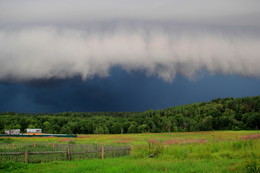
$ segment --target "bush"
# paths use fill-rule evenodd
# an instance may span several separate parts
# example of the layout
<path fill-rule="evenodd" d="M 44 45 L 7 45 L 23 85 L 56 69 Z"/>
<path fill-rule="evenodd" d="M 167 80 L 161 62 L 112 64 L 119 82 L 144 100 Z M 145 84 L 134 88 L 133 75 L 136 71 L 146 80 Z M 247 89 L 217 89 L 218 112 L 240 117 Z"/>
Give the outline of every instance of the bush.
<path fill-rule="evenodd" d="M 158 157 L 160 153 L 164 150 L 164 147 L 162 143 L 158 142 L 148 142 L 148 146 L 146 145 L 140 145 L 135 147 L 132 153 L 132 156 L 135 158 L 146 158 L 150 157 L 150 158 L 154 157 Z"/>
<path fill-rule="evenodd" d="M 161 152 L 163 151 L 164 147 L 162 143 L 160 142 L 156 142 L 154 143 L 148 142 L 149 150 L 149 157 L 158 157 Z"/>
<path fill-rule="evenodd" d="M 9 144 L 13 142 L 14 140 L 10 138 L 0 138 L 0 143 L 3 144 Z"/>
<path fill-rule="evenodd" d="M 250 173 L 259 173 L 260 171 L 260 167 L 255 158 L 249 160 L 248 161 L 247 159 L 244 165 L 244 168 L 245 172 Z"/>
<path fill-rule="evenodd" d="M 8 171 L 18 169 L 24 168 L 28 165 L 22 164 L 24 163 L 9 162 L 0 162 L 0 170 L 4 170 Z"/>
<path fill-rule="evenodd" d="M 242 148 L 243 146 L 243 142 L 241 141 L 236 141 L 234 142 L 233 142 L 232 146 L 233 150 L 238 150 Z"/>

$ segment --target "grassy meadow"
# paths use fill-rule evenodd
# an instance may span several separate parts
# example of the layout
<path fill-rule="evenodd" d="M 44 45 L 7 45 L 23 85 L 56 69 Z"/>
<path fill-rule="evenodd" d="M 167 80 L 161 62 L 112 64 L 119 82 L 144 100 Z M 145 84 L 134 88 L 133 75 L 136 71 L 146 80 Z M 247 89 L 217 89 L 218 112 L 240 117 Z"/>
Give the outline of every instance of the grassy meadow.
<path fill-rule="evenodd" d="M 33 164 L 18 163 L 10 162 L 4 162 L 0 163 L 0 172 L 43 172 L 41 173 L 50 172 L 112 172 L 110 173 L 119 172 L 170 172 L 260 172 L 260 135 L 259 131 L 210 131 L 208 132 L 196 132 L 162 133 L 129 134 L 107 135 L 81 135 L 77 138 L 64 138 L 48 137 L 40 138 L 0 138 L 0 145 L 11 145 L 18 146 L 24 144 L 51 144 L 55 143 L 60 144 L 87 144 L 110 145 L 128 145 L 133 147 L 131 155 L 117 158 L 91 159 L 72 161 L 57 161 Z"/>

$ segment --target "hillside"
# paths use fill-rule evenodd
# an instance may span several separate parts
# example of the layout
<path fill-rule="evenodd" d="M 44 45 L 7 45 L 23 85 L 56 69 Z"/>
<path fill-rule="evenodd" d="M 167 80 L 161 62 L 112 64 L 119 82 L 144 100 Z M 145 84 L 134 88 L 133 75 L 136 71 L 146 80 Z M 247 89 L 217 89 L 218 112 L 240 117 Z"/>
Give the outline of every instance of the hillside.
<path fill-rule="evenodd" d="M 26 128 L 42 128 L 44 133 L 86 134 L 102 134 L 133 133 L 156 132 L 171 132 L 198 131 L 221 130 L 258 130 L 260 126 L 260 96 L 254 96 L 256 97 L 232 98 L 220 98 L 214 99 L 210 102 L 197 103 L 169 108 L 162 110 L 148 110 L 144 112 L 99 112 L 91 113 L 77 112 L 49 113 L 33 114 L 9 112 L 5 113 L 0 113 L 0 131 L 2 132 L 6 129 L 20 129 L 24 132 Z"/>

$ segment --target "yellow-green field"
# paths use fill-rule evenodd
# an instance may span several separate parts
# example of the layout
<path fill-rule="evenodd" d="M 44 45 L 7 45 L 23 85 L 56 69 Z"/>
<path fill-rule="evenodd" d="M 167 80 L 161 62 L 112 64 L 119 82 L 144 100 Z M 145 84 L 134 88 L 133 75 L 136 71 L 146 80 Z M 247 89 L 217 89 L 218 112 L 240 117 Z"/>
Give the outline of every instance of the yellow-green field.
<path fill-rule="evenodd" d="M 242 140 L 248 136 L 260 135 L 260 131 L 207 131 L 203 132 L 189 132 L 167 133 L 152 133 L 130 134 L 97 134 L 81 135 L 83 134 L 78 135 L 78 138 L 70 138 L 48 137 L 11 137 L 13 138 L 7 137 L 10 144 L 14 143 L 15 144 L 22 144 L 29 143 L 27 144 L 40 143 L 60 143 L 64 144 L 68 143 L 85 144 L 91 144 L 96 143 L 94 144 L 115 145 L 131 145 L 135 146 L 136 145 L 147 144 L 151 140 L 156 140 L 161 142 L 165 142 L 168 140 L 187 140 L 191 139 L 198 140 L 204 139 L 203 140 L 208 143 L 213 142 Z M 5 138 L 0 138 L 1 140 Z"/>
<path fill-rule="evenodd" d="M 0 138 L 0 144 L 3 144 L 19 146 L 20 144 L 47 143 L 51 144 L 54 143 L 94 144 L 107 145 L 129 145 L 134 146 L 130 156 L 115 158 L 82 160 L 76 161 L 59 161 L 34 164 L 29 164 L 8 162 L 0 164 L 0 172 L 76 172 L 143 172 L 230 172 L 260 172 L 260 135 L 259 131 L 212 131 L 210 132 L 188 132 L 182 133 L 130 134 L 108 135 L 81 135 L 77 138 Z"/>

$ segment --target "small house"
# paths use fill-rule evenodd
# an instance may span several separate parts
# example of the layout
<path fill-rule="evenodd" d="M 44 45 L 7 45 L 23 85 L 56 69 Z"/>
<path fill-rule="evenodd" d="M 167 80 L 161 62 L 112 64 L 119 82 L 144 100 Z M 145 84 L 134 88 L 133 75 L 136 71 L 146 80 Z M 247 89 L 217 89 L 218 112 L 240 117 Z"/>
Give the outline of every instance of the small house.
<path fill-rule="evenodd" d="M 5 130 L 5 135 L 20 135 L 20 129 L 8 129 L 10 130 Z"/>
<path fill-rule="evenodd" d="M 26 129 L 26 131 L 27 133 L 25 134 L 30 135 L 41 135 L 42 133 L 42 129 Z"/>

